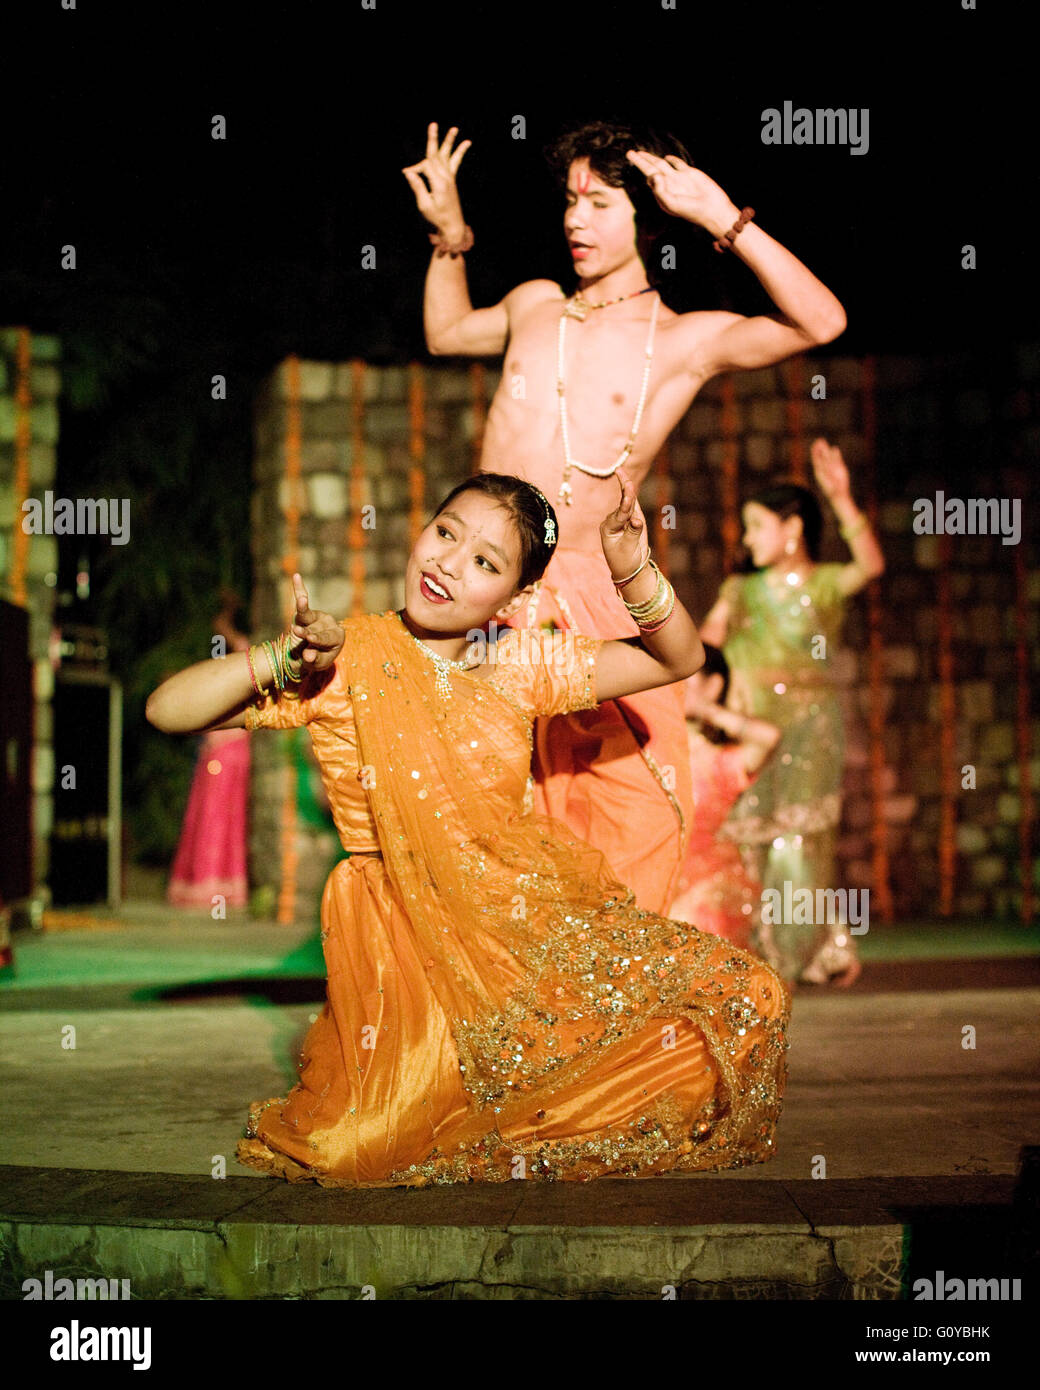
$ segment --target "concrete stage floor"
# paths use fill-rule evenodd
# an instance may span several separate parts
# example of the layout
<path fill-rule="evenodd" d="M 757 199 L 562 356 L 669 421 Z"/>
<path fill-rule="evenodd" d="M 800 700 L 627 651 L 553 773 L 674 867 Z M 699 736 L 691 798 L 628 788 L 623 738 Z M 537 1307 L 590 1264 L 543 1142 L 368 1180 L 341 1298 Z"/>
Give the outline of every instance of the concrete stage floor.
<path fill-rule="evenodd" d="M 118 913 L 50 913 L 47 932 L 15 934 L 15 974 L 0 984 L 0 1083 L 5 1100 L 0 1145 L 0 1237 L 4 1244 L 3 1297 L 19 1297 L 20 1279 L 45 1268 L 128 1277 L 141 1297 L 356 1297 L 368 1285 L 381 1297 L 490 1298 L 656 1297 L 670 1284 L 684 1297 L 901 1298 L 917 1266 L 931 1272 L 955 1223 L 961 1252 L 974 1250 L 973 1277 L 1008 1275 L 1015 1250 L 1013 1194 L 1022 1146 L 1040 1144 L 1040 959 L 1036 932 L 978 924 L 872 930 L 863 940 L 864 974 L 851 991 L 803 988 L 795 995 L 788 1093 L 773 1162 L 733 1172 L 565 1185 L 526 1183 L 402 1192 L 339 1193 L 283 1184 L 237 1165 L 233 1156 L 250 1100 L 283 1093 L 292 1083 L 300 1042 L 324 995 L 316 924 L 281 927 L 233 914 L 224 922 L 140 900 Z M 223 1155 L 227 1178 L 211 1176 Z"/>

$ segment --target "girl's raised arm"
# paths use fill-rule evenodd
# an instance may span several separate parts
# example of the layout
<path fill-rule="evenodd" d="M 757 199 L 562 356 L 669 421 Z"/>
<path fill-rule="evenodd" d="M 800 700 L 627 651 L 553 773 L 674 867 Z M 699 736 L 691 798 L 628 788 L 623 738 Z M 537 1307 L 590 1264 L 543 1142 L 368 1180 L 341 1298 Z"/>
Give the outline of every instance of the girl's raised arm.
<path fill-rule="evenodd" d="M 842 566 L 839 581 L 840 590 L 847 595 L 855 593 L 884 572 L 885 565 L 882 551 L 865 515 L 859 511 L 851 496 L 849 472 L 839 448 L 818 437 L 811 446 L 812 463 L 817 482 L 837 516 L 841 533 L 853 556 L 852 561 Z"/>
<path fill-rule="evenodd" d="M 310 609 L 307 591 L 299 574 L 293 574 L 296 614 L 288 632 L 271 644 L 198 662 L 167 679 L 148 698 L 145 717 L 156 727 L 167 733 L 199 733 L 210 729 L 245 727 L 245 709 L 259 694 L 274 684 L 298 683 L 306 672 L 325 670 L 333 664 L 344 640 L 343 626 L 327 614 Z M 277 674 L 272 663 L 272 654 L 279 669 Z"/>
<path fill-rule="evenodd" d="M 692 619 L 649 556 L 649 541 L 632 480 L 621 470 L 617 471 L 623 493 L 618 508 L 604 519 L 600 529 L 603 550 L 618 590 L 640 628 L 639 638 L 603 642 L 596 663 L 596 703 L 683 680 L 701 667 L 705 652 Z"/>

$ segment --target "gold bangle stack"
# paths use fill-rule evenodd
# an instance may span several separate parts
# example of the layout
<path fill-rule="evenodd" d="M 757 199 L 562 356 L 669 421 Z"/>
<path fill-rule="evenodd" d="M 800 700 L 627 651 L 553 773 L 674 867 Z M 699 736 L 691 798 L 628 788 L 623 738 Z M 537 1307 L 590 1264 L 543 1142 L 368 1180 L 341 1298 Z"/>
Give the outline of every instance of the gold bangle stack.
<path fill-rule="evenodd" d="M 648 634 L 657 631 L 671 616 L 674 608 L 675 600 L 674 588 L 662 574 L 654 561 L 649 558 L 648 563 L 659 578 L 653 596 L 641 603 L 631 603 L 623 599 L 626 607 L 641 631 Z"/>

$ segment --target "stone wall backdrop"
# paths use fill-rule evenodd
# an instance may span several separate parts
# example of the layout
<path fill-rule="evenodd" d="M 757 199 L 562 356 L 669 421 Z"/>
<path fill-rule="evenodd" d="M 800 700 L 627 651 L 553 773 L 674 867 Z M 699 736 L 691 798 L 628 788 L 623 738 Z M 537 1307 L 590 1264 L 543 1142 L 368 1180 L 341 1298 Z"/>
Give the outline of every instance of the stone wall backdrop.
<path fill-rule="evenodd" d="M 58 563 L 58 540 L 52 535 L 30 535 L 26 557 L 24 599 L 11 589 L 15 560 L 15 535 L 23 517 L 18 490 L 16 439 L 18 434 L 19 337 L 25 330 L 4 328 L 0 330 L 0 592 L 8 602 L 24 603 L 29 609 L 29 643 L 34 675 L 34 733 L 32 775 L 33 815 L 33 881 L 37 888 L 47 880 L 49 839 L 53 817 L 53 754 L 51 708 L 53 670 L 49 660 L 49 646 L 54 614 Z M 28 484 L 24 495 L 40 498 L 54 484 L 59 426 L 58 402 L 61 390 L 60 343 L 54 336 L 28 334 L 28 399 L 22 408 L 28 411 Z"/>
<path fill-rule="evenodd" d="M 727 447 L 736 454 L 736 498 L 743 499 L 766 484 L 808 469 L 808 444 L 820 433 L 843 450 L 861 507 L 874 489 L 887 570 L 880 582 L 883 726 L 882 813 L 886 827 L 894 918 L 936 919 L 941 913 L 940 539 L 913 531 L 914 500 L 936 496 L 1021 498 L 1021 539 L 1017 548 L 994 536 L 953 535 L 948 540 L 954 703 L 952 755 L 957 771 L 952 834 L 952 913 L 961 917 L 1019 915 L 1022 906 L 1019 827 L 1023 808 L 1016 716 L 1016 561 L 1024 561 L 1029 679 L 1036 686 L 1040 592 L 1031 470 L 1040 450 L 1040 345 L 1026 344 L 993 352 L 987 381 L 979 381 L 978 357 L 855 359 L 823 356 L 709 382 L 675 431 L 640 497 L 652 528 L 667 503 L 677 510 L 666 544 L 670 576 L 695 619 L 705 615 L 726 571 L 722 538 L 735 471 L 724 467 Z M 299 509 L 297 555 L 315 607 L 346 616 L 355 593 L 350 574 L 350 489 L 358 425 L 353 364 L 301 362 L 295 418 L 285 362 L 266 380 L 257 400 L 253 507 L 255 635 L 281 630 L 292 607 L 283 564 L 293 502 Z M 362 372 L 364 464 L 363 505 L 375 506 L 375 525 L 363 532 L 365 610 L 401 606 L 407 553 L 411 464 L 422 451 L 427 507 L 473 469 L 484 415 L 471 365 L 437 362 L 416 368 L 365 367 Z M 838 671 L 849 734 L 839 884 L 873 889 L 872 834 L 875 812 L 870 768 L 867 597 L 852 599 Z M 284 733 L 254 738 L 251 853 L 254 881 L 277 888 L 282 850 L 280 819 L 287 767 Z M 297 820 L 296 912 L 314 914 L 335 839 Z M 1040 788 L 1040 726 L 1034 699 L 1029 721 L 1031 786 Z M 848 552 L 829 516 L 821 559 L 844 560 Z M 300 480 L 292 485 L 286 468 L 293 417 L 298 421 Z M 479 395 L 491 401 L 499 375 L 489 369 L 476 380 Z M 409 395 L 422 384 L 421 442 Z M 975 789 L 961 789 L 961 768 L 974 767 Z"/>

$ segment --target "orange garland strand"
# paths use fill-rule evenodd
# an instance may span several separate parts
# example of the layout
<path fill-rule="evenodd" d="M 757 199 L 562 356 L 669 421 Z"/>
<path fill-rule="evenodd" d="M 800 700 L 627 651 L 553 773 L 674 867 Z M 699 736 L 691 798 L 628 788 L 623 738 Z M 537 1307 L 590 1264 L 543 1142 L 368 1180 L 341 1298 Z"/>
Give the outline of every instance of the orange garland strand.
<path fill-rule="evenodd" d="M 1021 545 L 1015 548 L 1016 604 L 1017 729 L 1016 734 L 1019 774 L 1020 812 L 1019 826 L 1020 868 L 1022 886 L 1021 917 L 1024 923 L 1031 923 L 1034 913 L 1034 900 L 1032 844 L 1033 802 L 1030 760 L 1031 747 L 1030 728 L 1030 689 L 1029 672 L 1027 572 L 1024 549 Z"/>
<path fill-rule="evenodd" d="M 884 813 L 884 781 L 885 759 L 884 732 L 886 720 L 882 706 L 883 656 L 882 611 L 880 582 L 874 581 L 867 587 L 868 627 L 869 636 L 868 655 L 870 767 L 872 815 L 872 889 L 882 921 L 892 922 L 893 912 L 888 845 L 888 828 Z M 876 361 L 869 355 L 863 362 L 863 428 L 868 466 L 867 514 L 871 529 L 878 534 L 878 505 L 876 489 Z"/>
<path fill-rule="evenodd" d="M 362 616 L 365 610 L 365 547 L 363 523 L 365 476 L 364 396 L 365 363 L 358 358 L 351 361 L 352 393 L 352 462 L 350 484 L 348 549 L 350 556 L 351 616 Z"/>
<path fill-rule="evenodd" d="M 485 365 L 480 362 L 473 362 L 470 367 L 470 376 L 472 387 L 473 415 L 473 473 L 479 472 L 480 468 L 487 417 L 487 395 Z"/>
<path fill-rule="evenodd" d="M 291 355 L 286 362 L 287 413 L 286 436 L 286 537 L 282 568 L 290 576 L 299 569 L 298 544 L 299 540 L 301 455 L 300 361 L 296 355 Z M 280 884 L 276 920 L 285 926 L 295 921 L 298 861 L 299 857 L 296 845 L 297 777 L 295 764 L 287 758 L 280 822 Z"/>
<path fill-rule="evenodd" d="M 23 526 L 25 515 L 22 504 L 28 496 L 30 479 L 31 425 L 31 332 L 26 328 L 19 328 L 17 332 L 15 404 L 16 410 L 15 437 L 15 470 L 13 496 L 14 514 L 9 582 L 13 603 L 26 608 L 28 601 L 26 581 L 30 536 Z"/>
<path fill-rule="evenodd" d="M 409 487 L 410 510 L 409 517 L 409 547 L 413 546 L 423 530 L 425 497 L 425 396 L 423 367 L 413 362 L 409 369 L 409 388 L 410 454 Z"/>
<path fill-rule="evenodd" d="M 940 687 L 940 766 L 941 788 L 939 843 L 940 915 L 947 917 L 953 913 L 956 862 L 955 695 L 953 678 L 951 552 L 949 534 L 939 536 L 938 617 L 938 671 Z"/>
<path fill-rule="evenodd" d="M 739 465 L 737 439 L 737 413 L 734 384 L 731 374 L 723 378 L 721 393 L 722 401 L 721 424 L 723 439 L 723 451 L 721 475 L 722 509 L 721 531 L 723 544 L 722 569 L 724 574 L 728 573 L 735 562 L 740 539 Z"/>
<path fill-rule="evenodd" d="M 804 434 L 804 376 L 803 363 L 799 357 L 788 359 L 783 368 L 786 391 L 786 407 L 787 427 L 790 440 L 790 458 L 791 476 L 797 484 L 805 485 L 808 481 L 807 458 Z"/>

